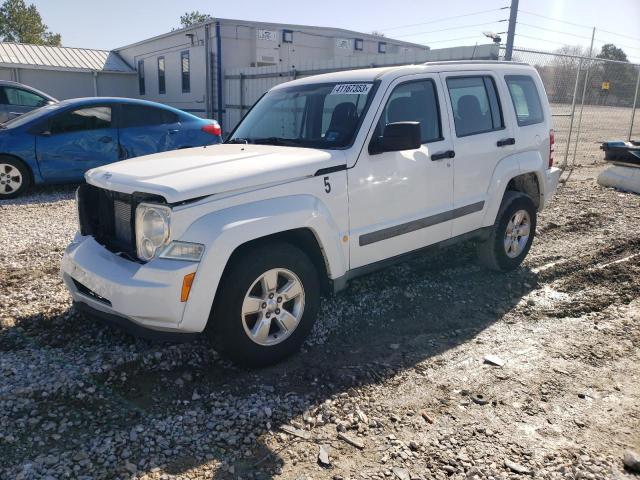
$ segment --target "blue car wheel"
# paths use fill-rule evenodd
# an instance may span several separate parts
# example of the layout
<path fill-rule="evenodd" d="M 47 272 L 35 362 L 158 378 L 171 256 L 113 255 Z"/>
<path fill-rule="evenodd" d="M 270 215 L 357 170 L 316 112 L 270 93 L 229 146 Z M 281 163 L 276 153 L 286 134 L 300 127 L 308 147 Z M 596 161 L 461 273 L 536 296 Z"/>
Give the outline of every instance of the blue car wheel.
<path fill-rule="evenodd" d="M 30 176 L 27 167 L 20 161 L 14 158 L 6 156 L 0 156 L 0 200 L 14 198 L 20 195 L 29 187 L 30 181 Z"/>

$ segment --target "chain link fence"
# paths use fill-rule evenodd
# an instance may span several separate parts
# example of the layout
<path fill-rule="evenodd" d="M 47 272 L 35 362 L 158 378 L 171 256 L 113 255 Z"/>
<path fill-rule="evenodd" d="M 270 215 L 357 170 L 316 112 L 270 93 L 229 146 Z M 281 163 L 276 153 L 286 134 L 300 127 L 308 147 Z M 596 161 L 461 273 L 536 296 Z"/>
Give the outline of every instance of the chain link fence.
<path fill-rule="evenodd" d="M 599 147 L 603 141 L 618 140 L 640 140 L 640 117 L 636 112 L 638 100 L 638 85 L 640 78 L 640 65 L 632 63 L 516 48 L 513 52 L 513 60 L 531 64 L 537 69 L 543 81 L 553 114 L 556 143 L 556 162 L 562 166 L 593 164 L 603 158 L 603 154 Z"/>
<path fill-rule="evenodd" d="M 601 142 L 615 140 L 640 140 L 640 113 L 636 112 L 639 97 L 640 65 L 631 63 L 575 55 L 514 48 L 512 60 L 528 63 L 537 69 L 543 81 L 551 106 L 553 116 L 556 144 L 556 163 L 561 166 L 584 165 L 596 163 L 604 157 L 600 148 Z M 378 55 L 374 58 L 354 59 L 349 58 L 320 65 L 299 66 L 295 71 L 278 66 L 245 68 L 226 72 L 224 81 L 225 117 L 226 132 L 230 131 L 255 101 L 267 90 L 277 84 L 304 76 L 333 71 L 381 65 L 394 65 L 437 60 L 503 58 L 504 50 L 499 51 L 497 46 L 488 45 L 473 47 L 460 47 L 430 51 L 418 58 L 409 58 Z"/>

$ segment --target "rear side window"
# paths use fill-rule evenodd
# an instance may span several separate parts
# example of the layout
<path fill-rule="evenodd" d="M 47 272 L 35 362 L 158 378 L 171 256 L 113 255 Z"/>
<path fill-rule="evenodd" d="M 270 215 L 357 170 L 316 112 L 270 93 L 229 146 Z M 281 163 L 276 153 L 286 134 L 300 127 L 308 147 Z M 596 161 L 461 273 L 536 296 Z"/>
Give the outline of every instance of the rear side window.
<path fill-rule="evenodd" d="M 22 89 L 10 87 L 3 87 L 4 95 L 0 95 L 8 105 L 32 107 L 36 107 L 43 106 L 47 101 L 44 97 Z"/>
<path fill-rule="evenodd" d="M 427 143 L 441 139 L 441 127 L 436 89 L 433 81 L 427 79 L 405 83 L 397 86 L 391 94 L 380 119 L 378 126 L 379 136 L 386 124 L 404 121 L 416 121 L 420 123 L 421 133 L 421 143 Z"/>
<path fill-rule="evenodd" d="M 147 106 L 135 105 L 121 105 L 121 111 L 120 128 L 124 128 L 150 126 L 174 123 L 178 122 L 178 117 L 175 113 L 161 109 Z"/>
<path fill-rule="evenodd" d="M 494 81 L 490 76 L 474 76 L 470 77 L 447 77 L 447 83 L 453 111 L 456 135 L 460 137 L 488 132 L 504 128 L 502 113 Z"/>
<path fill-rule="evenodd" d="M 111 127 L 111 107 L 101 106 L 99 107 L 90 107 L 62 113 L 51 120 L 50 125 L 50 130 L 52 134 L 56 134 L 85 131 L 103 129 Z"/>
<path fill-rule="evenodd" d="M 516 114 L 518 126 L 525 126 L 540 123 L 544 121 L 544 117 L 540 99 L 534 80 L 530 76 L 522 75 L 511 75 L 505 77 Z"/>

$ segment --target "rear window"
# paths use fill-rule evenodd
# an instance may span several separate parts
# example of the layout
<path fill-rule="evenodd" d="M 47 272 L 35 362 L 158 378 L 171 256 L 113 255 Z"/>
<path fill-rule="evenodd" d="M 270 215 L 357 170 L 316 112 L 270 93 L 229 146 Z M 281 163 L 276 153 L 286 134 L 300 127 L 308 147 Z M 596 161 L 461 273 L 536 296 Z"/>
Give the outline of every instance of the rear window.
<path fill-rule="evenodd" d="M 456 135 L 460 137 L 484 133 L 504 128 L 501 109 L 495 85 L 493 79 L 488 76 L 467 76 L 463 77 L 447 77 L 447 84 L 453 110 Z"/>
<path fill-rule="evenodd" d="M 534 81 L 530 76 L 522 75 L 511 75 L 505 77 L 516 114 L 518 126 L 523 126 L 535 124 L 543 122 L 544 118 L 540 98 Z"/>
<path fill-rule="evenodd" d="M 106 106 L 94 106 L 61 113 L 53 118 L 50 123 L 50 130 L 52 134 L 68 133 L 93 130 L 106 129 L 111 127 L 111 108 Z"/>
<path fill-rule="evenodd" d="M 129 105 L 123 104 L 121 108 L 121 116 L 120 127 L 125 128 L 169 124 L 178 122 L 178 116 L 174 113 L 170 111 L 153 107 L 137 105 Z"/>
<path fill-rule="evenodd" d="M 16 106 L 37 107 L 44 106 L 48 100 L 41 96 L 29 91 L 17 88 L 9 87 L 3 87 L 4 95 L 1 96 L 8 105 Z"/>

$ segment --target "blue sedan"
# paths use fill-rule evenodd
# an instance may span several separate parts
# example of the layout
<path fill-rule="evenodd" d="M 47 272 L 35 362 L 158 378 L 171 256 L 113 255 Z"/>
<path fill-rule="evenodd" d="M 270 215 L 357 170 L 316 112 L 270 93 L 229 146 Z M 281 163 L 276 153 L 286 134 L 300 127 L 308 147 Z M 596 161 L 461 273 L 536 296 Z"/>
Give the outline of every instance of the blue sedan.
<path fill-rule="evenodd" d="M 222 143 L 220 124 L 213 120 L 207 120 L 167 106 L 148 101 L 120 98 L 84 98 L 64 101 L 37 109 L 0 125 L 0 200 L 18 196 L 32 184 L 60 183 L 81 181 L 86 170 L 125 159 L 163 151 Z"/>

